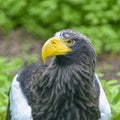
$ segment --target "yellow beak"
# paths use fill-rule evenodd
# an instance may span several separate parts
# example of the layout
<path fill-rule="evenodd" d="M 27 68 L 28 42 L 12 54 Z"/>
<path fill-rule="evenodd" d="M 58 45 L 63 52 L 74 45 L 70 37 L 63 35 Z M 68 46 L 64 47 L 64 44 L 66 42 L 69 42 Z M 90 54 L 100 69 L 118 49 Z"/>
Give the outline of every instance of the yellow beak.
<path fill-rule="evenodd" d="M 42 56 L 42 61 L 45 63 L 47 57 L 55 56 L 60 55 L 64 55 L 68 52 L 72 51 L 69 47 L 68 48 L 64 42 L 64 40 L 62 40 L 56 37 L 53 37 L 51 38 L 47 41 L 45 43 L 42 48 L 42 54 L 41 52 Z"/>

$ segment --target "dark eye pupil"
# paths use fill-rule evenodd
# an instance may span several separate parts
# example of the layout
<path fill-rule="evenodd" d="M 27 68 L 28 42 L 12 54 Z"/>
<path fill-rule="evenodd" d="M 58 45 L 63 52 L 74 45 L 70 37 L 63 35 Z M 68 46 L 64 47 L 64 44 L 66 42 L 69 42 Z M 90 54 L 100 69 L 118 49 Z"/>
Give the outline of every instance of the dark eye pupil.
<path fill-rule="evenodd" d="M 76 42 L 73 40 L 69 40 L 66 42 L 70 45 L 72 45 Z"/>
<path fill-rule="evenodd" d="M 74 40 L 70 40 L 71 44 L 75 43 L 74 42 Z"/>

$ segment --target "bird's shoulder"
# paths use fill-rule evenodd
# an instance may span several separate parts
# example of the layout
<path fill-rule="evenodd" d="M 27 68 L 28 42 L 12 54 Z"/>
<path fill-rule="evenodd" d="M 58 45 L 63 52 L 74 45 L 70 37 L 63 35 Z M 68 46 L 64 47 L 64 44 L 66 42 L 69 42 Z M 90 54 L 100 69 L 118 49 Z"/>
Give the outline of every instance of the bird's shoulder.
<path fill-rule="evenodd" d="M 98 76 L 94 75 L 93 80 L 93 85 L 95 93 L 96 98 L 99 99 L 100 93 L 100 87 L 99 83 L 97 79 L 97 77 Z"/>
<path fill-rule="evenodd" d="M 32 85 L 34 84 L 32 83 L 37 84 L 36 82 L 39 82 L 40 79 L 45 70 L 46 70 L 47 67 L 48 66 L 40 63 L 35 63 L 37 64 L 33 64 L 24 68 L 18 73 L 17 80 L 19 82 L 23 92 L 27 98 L 28 96 L 29 98 L 31 86 Z"/>
<path fill-rule="evenodd" d="M 29 66 L 25 67 L 21 70 L 20 70 L 18 74 L 17 81 L 21 82 L 19 83 L 23 82 L 27 82 L 31 80 L 32 76 L 37 75 L 37 76 L 42 75 L 42 74 L 45 70 L 47 66 L 48 65 L 46 65 L 39 63 L 35 63 L 37 64 L 33 64 Z"/>
<path fill-rule="evenodd" d="M 12 82 L 12 84 L 10 90 L 9 97 L 10 95 L 8 109 L 6 117 L 6 120 L 17 119 L 22 119 L 26 118 L 26 120 L 30 120 L 31 116 L 31 107 L 29 106 L 31 106 L 30 102 L 31 104 L 31 99 L 30 95 L 31 91 L 31 87 L 34 82 L 35 84 L 35 80 L 33 83 L 32 82 L 34 78 L 35 77 L 39 78 L 44 72 L 47 66 L 47 65 L 42 64 L 40 63 L 36 63 L 38 64 L 33 64 L 29 66 L 25 67 L 21 70 L 18 73 L 14 78 Z M 22 104 L 19 104 L 20 103 Z"/>

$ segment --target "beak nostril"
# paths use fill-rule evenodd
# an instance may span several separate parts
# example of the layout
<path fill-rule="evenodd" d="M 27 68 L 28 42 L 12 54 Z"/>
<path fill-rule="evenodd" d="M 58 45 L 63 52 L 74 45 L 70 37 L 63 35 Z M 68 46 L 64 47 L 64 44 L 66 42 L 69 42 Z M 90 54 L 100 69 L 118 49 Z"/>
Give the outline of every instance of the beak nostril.
<path fill-rule="evenodd" d="M 52 39 L 51 41 L 52 45 L 56 45 L 56 41 Z"/>
<path fill-rule="evenodd" d="M 53 42 L 51 43 L 55 45 L 57 43 L 55 41 L 51 41 Z"/>

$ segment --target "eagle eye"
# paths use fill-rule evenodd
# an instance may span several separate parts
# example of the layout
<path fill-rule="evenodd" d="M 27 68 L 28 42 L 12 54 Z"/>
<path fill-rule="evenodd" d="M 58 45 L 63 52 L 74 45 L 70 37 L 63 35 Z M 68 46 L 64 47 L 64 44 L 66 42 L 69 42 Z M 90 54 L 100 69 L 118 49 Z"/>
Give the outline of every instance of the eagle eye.
<path fill-rule="evenodd" d="M 73 46 L 75 44 L 75 40 L 71 39 L 72 40 L 65 40 L 66 45 L 69 46 Z"/>

